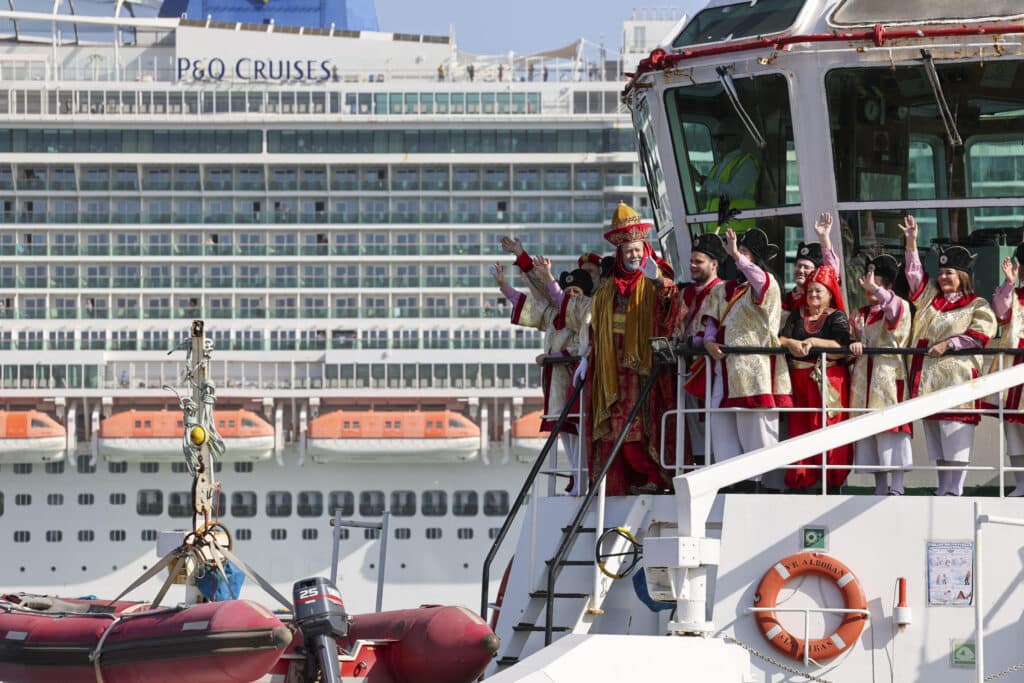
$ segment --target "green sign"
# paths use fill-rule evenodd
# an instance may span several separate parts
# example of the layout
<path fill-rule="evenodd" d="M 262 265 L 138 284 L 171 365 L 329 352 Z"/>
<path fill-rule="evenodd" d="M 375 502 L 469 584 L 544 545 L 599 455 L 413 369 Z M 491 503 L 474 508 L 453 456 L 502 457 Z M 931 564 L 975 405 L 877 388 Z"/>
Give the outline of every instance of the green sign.
<path fill-rule="evenodd" d="M 951 665 L 958 666 L 972 667 L 976 665 L 976 653 L 974 641 L 961 641 L 953 640 L 951 646 Z"/>
<path fill-rule="evenodd" d="M 826 550 L 826 529 L 821 527 L 804 527 L 802 530 L 801 539 L 802 549 L 807 550 Z"/>

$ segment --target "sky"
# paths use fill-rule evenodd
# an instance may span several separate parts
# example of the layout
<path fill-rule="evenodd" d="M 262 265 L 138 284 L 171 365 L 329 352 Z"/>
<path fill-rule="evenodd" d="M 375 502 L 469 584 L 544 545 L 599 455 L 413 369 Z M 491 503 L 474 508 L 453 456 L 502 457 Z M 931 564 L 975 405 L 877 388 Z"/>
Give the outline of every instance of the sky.
<path fill-rule="evenodd" d="M 643 5 L 627 0 L 375 0 L 380 31 L 448 36 L 450 26 L 454 26 L 457 45 L 464 51 L 476 54 L 490 55 L 505 54 L 511 50 L 521 54 L 564 46 L 581 37 L 599 45 L 602 33 L 610 54 L 619 50 L 622 43 L 622 22 L 630 17 L 635 7 L 647 7 L 668 10 L 670 6 Z M 703 6 L 707 0 L 676 0 L 674 17 Z"/>

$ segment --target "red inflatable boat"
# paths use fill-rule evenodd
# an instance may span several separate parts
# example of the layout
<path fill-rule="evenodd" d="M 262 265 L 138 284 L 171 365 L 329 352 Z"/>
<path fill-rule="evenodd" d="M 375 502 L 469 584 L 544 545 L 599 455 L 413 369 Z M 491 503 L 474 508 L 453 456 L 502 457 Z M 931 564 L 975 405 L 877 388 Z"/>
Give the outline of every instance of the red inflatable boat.
<path fill-rule="evenodd" d="M 206 603 L 183 607 L 164 607 L 153 609 L 144 603 L 71 600 L 24 594 L 0 595 L 0 681 L 11 683 L 131 683 L 246 683 L 264 678 L 293 639 L 293 631 L 263 606 L 244 600 Z M 102 679 L 97 675 L 96 654 Z"/>
<path fill-rule="evenodd" d="M 471 683 L 481 675 L 497 651 L 499 640 L 487 624 L 475 613 L 465 608 L 449 606 L 424 606 L 412 609 L 353 615 L 348 635 L 338 640 L 340 672 L 344 679 L 357 678 L 368 683 Z M 271 672 L 274 681 L 289 681 L 302 669 L 305 658 L 302 634 L 297 632 L 294 641 Z"/>

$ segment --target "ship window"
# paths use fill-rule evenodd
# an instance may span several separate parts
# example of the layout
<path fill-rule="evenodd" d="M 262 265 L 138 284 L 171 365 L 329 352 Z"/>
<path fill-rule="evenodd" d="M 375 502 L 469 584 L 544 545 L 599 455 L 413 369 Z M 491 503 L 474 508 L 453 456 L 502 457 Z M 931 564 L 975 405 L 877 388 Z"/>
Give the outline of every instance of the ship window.
<path fill-rule="evenodd" d="M 26 530 L 27 531 L 14 531 L 14 542 L 19 543 L 28 543 L 31 538 L 30 532 Z"/>
<path fill-rule="evenodd" d="M 432 429 L 434 426 L 434 422 L 430 420 L 426 420 L 426 429 Z"/>
<path fill-rule="evenodd" d="M 36 428 L 47 428 L 49 425 L 43 421 L 36 418 L 31 418 L 31 427 Z"/>
<path fill-rule="evenodd" d="M 147 474 L 158 473 L 160 468 L 160 464 L 155 462 L 144 462 L 140 464 L 140 473 Z"/>
<path fill-rule="evenodd" d="M 77 533 L 77 538 L 79 542 L 90 542 L 94 541 L 95 537 L 95 532 L 92 530 L 79 530 Z"/>
<path fill-rule="evenodd" d="M 90 493 L 80 493 L 77 498 L 78 504 L 84 506 L 90 506 L 94 504 L 94 494 Z"/>
<path fill-rule="evenodd" d="M 122 493 L 111 493 L 110 496 L 110 505 L 124 505 L 126 502 L 126 494 Z"/>
<path fill-rule="evenodd" d="M 413 516 L 416 512 L 416 496 L 415 492 L 407 490 L 398 490 L 391 493 L 391 506 L 390 511 L 392 515 L 402 517 Z"/>
<path fill-rule="evenodd" d="M 442 516 L 447 514 L 447 495 L 445 491 L 439 490 L 429 490 L 422 493 L 422 507 L 421 511 L 424 516 Z"/>
<path fill-rule="evenodd" d="M 318 536 L 318 530 L 315 528 L 303 528 L 302 531 L 302 540 L 317 540 Z"/>
<path fill-rule="evenodd" d="M 62 531 L 58 530 L 47 530 L 45 536 L 46 542 L 50 543 L 61 542 L 63 536 Z"/>
<path fill-rule="evenodd" d="M 187 465 L 183 462 L 175 462 L 171 463 L 171 473 L 180 474 L 185 473 L 187 469 Z"/>
<path fill-rule="evenodd" d="M 255 492 L 249 491 L 241 491 L 232 493 L 231 502 L 231 515 L 235 517 L 244 518 L 255 517 L 257 510 L 257 498 Z"/>
<path fill-rule="evenodd" d="M 109 533 L 109 537 L 110 541 L 115 542 L 121 542 L 125 541 L 126 537 L 126 530 L 111 530 Z"/>
<path fill-rule="evenodd" d="M 461 428 L 463 425 L 458 422 L 457 420 L 449 418 L 448 425 L 449 428 Z"/>
<path fill-rule="evenodd" d="M 474 530 L 471 528 L 459 528 L 457 531 L 457 538 L 460 540 L 472 540 L 474 535 Z"/>
<path fill-rule="evenodd" d="M 349 429 L 351 425 L 349 420 L 345 420 L 343 423 L 343 428 L 345 429 Z"/>
<path fill-rule="evenodd" d="M 368 529 L 364 529 L 364 539 L 369 540 L 374 540 L 380 537 L 381 530 L 376 528 L 372 528 Z"/>
<path fill-rule="evenodd" d="M 404 527 L 394 528 L 394 535 L 395 539 L 400 540 L 409 540 L 411 537 L 411 529 Z"/>
<path fill-rule="evenodd" d="M 755 2 L 746 1 L 730 4 L 721 4 L 699 11 L 672 43 L 673 47 L 682 47 L 705 43 L 778 33 L 790 27 L 795 21 L 806 0 L 759 0 Z M 633 44 L 631 49 L 647 53 L 649 47 L 643 44 Z"/>
<path fill-rule="evenodd" d="M 458 490 L 454 492 L 453 503 L 453 514 L 456 516 L 473 516 L 477 515 L 479 510 L 478 495 L 476 491 L 468 490 Z"/>
<path fill-rule="evenodd" d="M 157 489 L 143 489 L 138 492 L 137 499 L 137 514 L 147 516 L 153 516 L 163 514 L 163 492 Z"/>
<path fill-rule="evenodd" d="M 677 169 L 682 181 L 687 214 L 716 213 L 721 195 L 729 195 L 732 208 L 747 210 L 799 204 L 800 198 L 795 170 L 797 161 L 794 143 L 788 84 L 784 75 L 772 74 L 753 78 L 735 79 L 734 85 L 740 101 L 746 105 L 753 118 L 753 125 L 766 144 L 761 147 L 735 112 L 723 85 L 718 81 L 674 88 L 666 92 L 665 99 Z M 734 225 L 739 231 L 753 227 L 753 218 L 744 222 L 741 215 Z M 648 129 L 644 144 L 651 153 L 658 148 Z M 652 158 L 643 159 L 646 173 L 650 176 L 658 162 Z"/>
<path fill-rule="evenodd" d="M 342 528 L 337 531 L 340 540 L 349 540 L 350 532 L 348 528 Z"/>
<path fill-rule="evenodd" d="M 390 421 L 385 421 L 385 428 L 387 429 L 391 429 L 392 427 L 392 422 Z"/>
<path fill-rule="evenodd" d="M 64 504 L 64 498 L 63 494 L 57 493 L 47 494 L 47 504 L 51 506 L 59 506 Z"/>
<path fill-rule="evenodd" d="M 320 517 L 323 513 L 323 494 L 318 491 L 302 491 L 298 493 L 297 512 L 298 516 L 303 517 Z"/>
<path fill-rule="evenodd" d="M 425 535 L 428 540 L 440 540 L 443 534 L 441 528 L 437 527 L 430 527 L 425 530 Z"/>
<path fill-rule="evenodd" d="M 45 470 L 47 474 L 63 474 L 65 470 L 65 465 L 63 461 L 58 462 L 45 463 Z"/>
<path fill-rule="evenodd" d="M 182 518 L 192 516 L 191 492 L 171 492 L 168 497 L 168 515 L 173 518 Z"/>
<path fill-rule="evenodd" d="M 122 474 L 127 472 L 127 462 L 108 462 L 108 469 L 109 473 L 116 474 Z"/>
<path fill-rule="evenodd" d="M 235 462 L 234 465 L 234 469 L 236 473 L 251 473 L 253 470 L 253 463 L 249 462 Z"/>
<path fill-rule="evenodd" d="M 15 499 L 15 506 L 27 506 L 31 505 L 32 499 L 31 494 L 16 494 Z"/>
<path fill-rule="evenodd" d="M 488 529 L 488 538 L 491 540 L 495 540 L 500 532 L 500 527 L 493 527 Z"/>
<path fill-rule="evenodd" d="M 32 463 L 14 463 L 13 468 L 14 474 L 31 474 L 33 469 Z"/>
<path fill-rule="evenodd" d="M 266 515 L 269 517 L 289 517 L 292 513 L 292 497 L 290 492 L 284 491 L 271 491 L 267 493 L 266 506 Z"/>
<path fill-rule="evenodd" d="M 253 420 L 248 418 L 243 418 L 241 421 L 242 426 L 245 427 L 253 428 L 257 427 L 257 423 Z"/>
<path fill-rule="evenodd" d="M 234 537 L 236 541 L 246 541 L 251 540 L 252 534 L 251 529 L 245 528 L 235 529 Z"/>
<path fill-rule="evenodd" d="M 366 517 L 374 517 L 381 516 L 384 510 L 384 495 L 383 491 L 375 490 L 365 491 L 360 493 L 359 508 L 359 515 Z"/>
<path fill-rule="evenodd" d="M 158 534 L 157 530 L 151 529 L 146 529 L 141 532 L 141 540 L 144 542 L 153 542 L 157 540 Z"/>
<path fill-rule="evenodd" d="M 134 426 L 137 428 L 141 428 L 142 424 L 141 420 L 137 420 L 134 422 Z"/>
<path fill-rule="evenodd" d="M 271 540 L 279 541 L 286 540 L 287 536 L 287 530 L 282 528 L 275 528 L 271 530 Z"/>
<path fill-rule="evenodd" d="M 488 516 L 504 516 L 508 514 L 509 508 L 509 495 L 507 491 L 495 490 L 485 491 L 484 498 L 484 514 Z"/>
<path fill-rule="evenodd" d="M 79 474 L 91 474 L 96 472 L 96 466 L 91 457 L 87 455 L 81 455 L 77 457 L 77 470 Z"/>
<path fill-rule="evenodd" d="M 342 516 L 352 516 L 354 511 L 354 494 L 350 491 L 332 491 L 329 495 L 329 510 L 332 517 L 339 509 Z"/>

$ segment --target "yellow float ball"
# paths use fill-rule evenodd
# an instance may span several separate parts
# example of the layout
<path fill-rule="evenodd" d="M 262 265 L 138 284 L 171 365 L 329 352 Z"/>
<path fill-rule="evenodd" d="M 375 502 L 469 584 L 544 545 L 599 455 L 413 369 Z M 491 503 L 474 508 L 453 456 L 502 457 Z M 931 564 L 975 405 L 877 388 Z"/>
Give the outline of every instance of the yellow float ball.
<path fill-rule="evenodd" d="M 189 437 L 192 444 L 196 446 L 201 446 L 207 440 L 207 434 L 205 429 L 199 425 L 194 425 L 189 432 Z"/>

